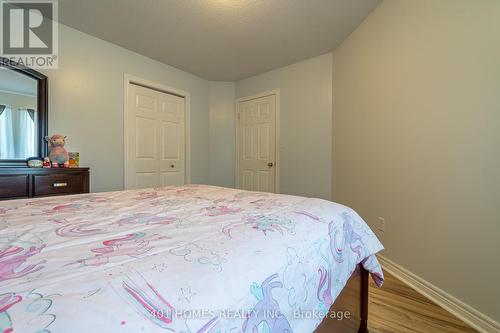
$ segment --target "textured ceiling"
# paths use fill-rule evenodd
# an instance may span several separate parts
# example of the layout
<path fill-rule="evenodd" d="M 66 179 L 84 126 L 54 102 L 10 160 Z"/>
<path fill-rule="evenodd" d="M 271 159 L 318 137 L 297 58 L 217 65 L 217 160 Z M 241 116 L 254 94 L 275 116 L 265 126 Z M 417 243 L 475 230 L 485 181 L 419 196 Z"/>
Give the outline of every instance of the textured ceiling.
<path fill-rule="evenodd" d="M 332 51 L 349 35 L 380 2 L 380 0 L 59 0 L 59 19 L 63 24 L 207 79 L 212 80 L 233 81 L 241 79 Z"/>

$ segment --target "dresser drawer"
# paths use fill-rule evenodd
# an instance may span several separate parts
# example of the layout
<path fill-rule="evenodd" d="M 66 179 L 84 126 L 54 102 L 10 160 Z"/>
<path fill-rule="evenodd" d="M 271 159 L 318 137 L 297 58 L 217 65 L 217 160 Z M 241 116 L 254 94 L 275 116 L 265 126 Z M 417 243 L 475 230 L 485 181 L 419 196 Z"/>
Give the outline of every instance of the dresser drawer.
<path fill-rule="evenodd" d="M 82 174 L 55 174 L 51 175 L 34 175 L 33 194 L 35 196 L 62 195 L 71 194 L 75 194 L 84 193 L 84 180 Z"/>
<path fill-rule="evenodd" d="M 0 175 L 0 199 L 7 198 L 12 198 L 12 199 L 16 198 L 29 197 L 29 175 L 23 174 L 25 175 Z"/>

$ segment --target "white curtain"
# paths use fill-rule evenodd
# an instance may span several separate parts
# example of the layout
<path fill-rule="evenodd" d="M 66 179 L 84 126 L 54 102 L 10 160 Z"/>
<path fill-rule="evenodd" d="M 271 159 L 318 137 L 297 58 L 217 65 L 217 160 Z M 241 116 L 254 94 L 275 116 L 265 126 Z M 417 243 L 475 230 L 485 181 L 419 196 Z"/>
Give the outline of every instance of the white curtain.
<path fill-rule="evenodd" d="M 34 120 L 27 109 L 12 110 L 9 106 L 5 106 L 4 110 L 0 115 L 0 159 L 25 159 L 35 155 L 35 147 L 34 143 L 35 131 Z"/>
<path fill-rule="evenodd" d="M 9 106 L 4 106 L 3 111 L 0 116 L 0 159 L 13 159 L 15 154 L 14 145 L 14 139 L 12 123 L 12 112 Z"/>

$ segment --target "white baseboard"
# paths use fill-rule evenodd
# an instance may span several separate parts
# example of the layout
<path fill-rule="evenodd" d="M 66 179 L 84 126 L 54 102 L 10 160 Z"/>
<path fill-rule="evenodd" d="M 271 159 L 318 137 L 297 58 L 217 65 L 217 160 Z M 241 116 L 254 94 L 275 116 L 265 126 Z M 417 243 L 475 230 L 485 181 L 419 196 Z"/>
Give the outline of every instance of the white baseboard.
<path fill-rule="evenodd" d="M 482 333 L 500 333 L 500 324 L 491 318 L 482 313 L 435 286 L 381 255 L 377 255 L 378 258 L 383 268 L 391 274 L 420 293 L 475 329 Z M 495 288 L 498 286 L 491 286 Z"/>

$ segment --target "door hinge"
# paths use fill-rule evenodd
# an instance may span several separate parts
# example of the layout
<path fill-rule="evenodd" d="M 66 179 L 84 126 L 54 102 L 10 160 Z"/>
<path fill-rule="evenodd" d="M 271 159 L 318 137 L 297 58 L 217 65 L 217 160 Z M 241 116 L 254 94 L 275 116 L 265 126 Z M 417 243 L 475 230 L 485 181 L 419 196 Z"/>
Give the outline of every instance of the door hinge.
<path fill-rule="evenodd" d="M 241 115 L 239 111 L 237 114 L 237 119 L 240 120 L 240 115 Z"/>

